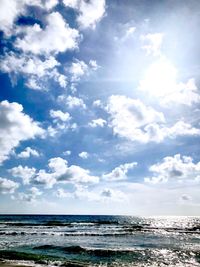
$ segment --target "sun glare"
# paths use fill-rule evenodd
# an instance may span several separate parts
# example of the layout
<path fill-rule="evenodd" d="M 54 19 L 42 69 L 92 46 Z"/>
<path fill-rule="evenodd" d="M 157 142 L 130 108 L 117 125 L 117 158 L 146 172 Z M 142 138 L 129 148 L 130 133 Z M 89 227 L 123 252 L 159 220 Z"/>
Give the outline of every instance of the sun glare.
<path fill-rule="evenodd" d="M 139 89 L 146 91 L 151 94 L 155 96 L 160 97 L 172 94 L 176 87 L 176 81 L 177 71 L 173 64 L 166 59 L 159 59 L 159 60 L 152 64 L 147 70 L 145 74 L 143 79 L 140 84 Z"/>

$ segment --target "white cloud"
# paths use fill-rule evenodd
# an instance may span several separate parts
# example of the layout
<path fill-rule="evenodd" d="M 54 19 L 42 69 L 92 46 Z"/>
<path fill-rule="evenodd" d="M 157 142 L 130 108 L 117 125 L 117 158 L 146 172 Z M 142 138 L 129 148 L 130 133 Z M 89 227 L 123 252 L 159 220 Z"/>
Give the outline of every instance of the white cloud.
<path fill-rule="evenodd" d="M 67 169 L 67 164 L 68 164 L 67 160 L 66 160 L 62 158 L 58 157 L 56 158 L 51 158 L 49 161 L 48 165 L 50 169 L 54 172 L 58 174 L 61 173 L 61 174 L 65 173 L 65 172 Z"/>
<path fill-rule="evenodd" d="M 51 9 L 58 4 L 58 0 L 44 0 L 46 1 L 38 0 L 19 0 L 21 1 L 12 0 L 6 1 L 8 0 L 1 0 L 0 3 L 0 30 L 4 31 L 5 34 L 8 35 L 12 34 L 13 26 L 14 28 L 14 23 L 20 15 L 22 15 L 26 14 L 26 7 L 27 5 L 36 6 L 49 10 Z"/>
<path fill-rule="evenodd" d="M 65 88 L 66 88 L 67 84 L 68 84 L 67 79 L 68 78 L 64 75 L 60 73 L 55 69 L 54 70 L 53 77 L 55 81 L 57 81 L 59 83 L 60 87 Z"/>
<path fill-rule="evenodd" d="M 15 182 L 5 178 L 1 178 L 0 176 L 0 193 L 5 194 L 13 194 L 15 190 L 19 187 L 19 184 Z"/>
<path fill-rule="evenodd" d="M 76 123 L 71 123 L 72 118 L 68 112 L 63 112 L 60 110 L 50 110 L 50 115 L 53 119 L 53 123 L 56 125 L 54 127 L 50 126 L 49 126 L 47 130 L 48 134 L 50 137 L 54 137 L 58 134 L 60 133 L 61 134 L 66 131 L 71 130 L 73 131 L 78 127 Z"/>
<path fill-rule="evenodd" d="M 64 182 L 71 182 L 77 184 L 75 183 L 80 183 L 82 184 L 87 183 L 85 184 L 92 183 L 98 183 L 99 181 L 99 177 L 91 175 L 89 170 L 79 167 L 81 166 L 74 165 L 70 165 L 66 170 L 66 172 L 61 175 L 60 174 L 57 178 L 57 181 Z"/>
<path fill-rule="evenodd" d="M 61 135 L 65 132 L 71 130 L 71 131 L 75 131 L 77 129 L 78 125 L 75 123 L 70 123 L 70 121 L 64 122 L 54 119 L 53 121 L 55 124 L 55 126 L 48 126 L 47 130 L 46 135 L 47 136 L 54 138 L 56 136 L 60 134 Z"/>
<path fill-rule="evenodd" d="M 67 112 L 65 112 L 65 113 L 60 110 L 50 110 L 50 116 L 55 119 L 53 120 L 56 122 L 60 120 L 60 121 L 65 122 L 69 122 L 71 119 L 71 117 L 69 113 Z"/>
<path fill-rule="evenodd" d="M 20 152 L 17 156 L 19 158 L 29 158 L 31 156 L 39 157 L 40 155 L 38 151 L 29 147 L 26 147 L 24 151 Z"/>
<path fill-rule="evenodd" d="M 142 47 L 146 51 L 148 55 L 153 54 L 151 55 L 157 56 L 161 55 L 161 51 L 160 51 L 163 40 L 163 33 L 154 33 L 150 34 L 143 35 L 141 37 L 142 42 L 145 43 Z"/>
<path fill-rule="evenodd" d="M 199 136 L 200 134 L 200 129 L 193 127 L 188 123 L 183 122 L 185 121 L 180 120 L 170 127 L 168 127 L 164 125 L 159 126 L 158 124 L 154 123 L 148 125 L 144 127 L 145 132 L 147 140 L 149 141 L 158 142 L 162 142 L 165 138 L 169 138 L 174 139 L 179 136 Z"/>
<path fill-rule="evenodd" d="M 72 77 L 72 81 L 77 81 L 79 80 L 81 76 L 85 75 L 88 71 L 88 66 L 85 62 L 77 60 L 74 62 L 72 62 L 72 64 L 69 70 L 70 74 L 71 72 Z"/>
<path fill-rule="evenodd" d="M 56 12 L 47 15 L 46 19 L 47 23 L 46 27 L 43 30 L 38 23 L 31 26 L 24 28 L 25 37 L 21 38 L 18 37 L 15 43 L 16 47 L 23 50 L 25 52 L 30 52 L 34 54 L 41 55 L 48 55 L 52 53 L 56 54 L 60 52 L 64 52 L 67 50 L 78 48 L 79 32 L 75 29 L 70 28 L 68 24 L 64 20 L 60 13 Z"/>
<path fill-rule="evenodd" d="M 108 101 L 107 110 L 110 115 L 110 125 L 113 129 L 113 133 L 119 135 L 120 137 L 124 137 L 133 141 L 148 142 L 150 138 L 146 132 L 141 128 L 151 123 L 160 123 L 165 121 L 164 116 L 161 112 L 156 112 L 153 108 L 145 106 L 141 101 L 129 98 L 125 96 L 116 95 L 112 95 Z"/>
<path fill-rule="evenodd" d="M 53 173 L 48 173 L 44 170 L 39 170 L 39 172 L 33 177 L 32 182 L 34 184 L 39 185 L 43 185 L 47 188 L 52 188 L 53 186 L 56 182 L 55 174 Z"/>
<path fill-rule="evenodd" d="M 134 162 L 130 163 L 126 163 L 119 166 L 112 170 L 110 173 L 102 175 L 102 177 L 103 179 L 111 182 L 114 181 L 126 180 L 127 178 L 127 174 L 129 170 L 135 168 L 136 165 L 137 167 L 137 162 Z"/>
<path fill-rule="evenodd" d="M 71 155 L 71 151 L 69 150 L 65 151 L 63 153 L 64 156 L 67 156 Z"/>
<path fill-rule="evenodd" d="M 73 8 L 77 10 L 79 14 L 77 20 L 81 28 L 87 28 L 89 27 L 94 29 L 95 28 L 97 23 L 101 20 L 105 12 L 105 0 L 93 0 L 89 1 L 83 0 L 63 0 L 63 2 L 65 6 Z"/>
<path fill-rule="evenodd" d="M 37 78 L 32 76 L 31 78 L 30 76 L 25 84 L 28 88 L 35 90 L 43 90 L 43 89 L 40 83 Z"/>
<path fill-rule="evenodd" d="M 13 24 L 15 20 L 19 14 L 24 12 L 24 7 L 23 3 L 21 6 L 18 2 L 19 1 L 11 0 L 9 1 L 5 0 L 1 0 L 0 3 L 0 29 L 6 33 L 8 36 L 11 32 L 11 30 L 13 26 Z"/>
<path fill-rule="evenodd" d="M 37 197 L 41 195 L 42 195 L 42 193 L 38 188 L 34 187 L 30 188 L 28 191 L 30 192 L 26 193 L 19 193 L 16 198 L 17 199 L 21 200 L 22 201 L 31 202 L 36 201 Z"/>
<path fill-rule="evenodd" d="M 34 168 L 30 168 L 26 166 L 24 167 L 21 165 L 18 166 L 13 168 L 8 171 L 12 174 L 13 177 L 18 177 L 22 179 L 23 180 L 23 184 L 25 184 L 25 185 L 30 183 L 31 179 L 35 176 L 36 172 L 36 169 Z"/>
<path fill-rule="evenodd" d="M 93 101 L 93 106 L 96 107 L 103 107 L 103 105 L 101 101 L 102 100 L 96 99 L 98 100 Z"/>
<path fill-rule="evenodd" d="M 84 152 L 79 153 L 79 157 L 81 157 L 83 159 L 87 159 L 89 156 L 88 152 L 82 151 Z"/>
<path fill-rule="evenodd" d="M 153 109 L 153 108 L 146 106 L 139 100 L 132 99 L 125 96 L 114 95 L 109 98 L 107 110 L 110 115 L 110 122 L 109 126 L 113 129 L 113 133 L 121 137 L 125 138 L 129 140 L 143 143 L 152 142 L 160 142 L 167 138 L 174 138 L 178 136 L 193 135 L 200 135 L 200 130 L 181 120 L 177 122 L 171 126 L 167 126 L 165 121 L 164 114 Z"/>
<path fill-rule="evenodd" d="M 189 180 L 194 181 L 198 181 L 198 180 L 200 176 L 200 162 L 194 163 L 192 158 L 187 156 L 182 156 L 179 154 L 177 154 L 172 157 L 171 156 L 167 157 L 164 158 L 161 162 L 151 166 L 149 169 L 153 174 L 154 176 L 145 178 L 145 182 L 151 183 L 154 184 L 161 183 L 165 183 L 169 181 L 185 181 Z"/>
<path fill-rule="evenodd" d="M 79 167 L 81 166 L 74 165 L 68 166 L 68 161 L 62 158 L 58 157 L 56 158 L 51 158 L 48 163 L 48 168 L 49 170 L 47 171 L 43 169 L 37 171 L 33 168 L 31 168 L 19 166 L 12 169 L 10 171 L 14 177 L 21 177 L 23 180 L 25 184 L 31 183 L 34 184 L 39 185 L 43 185 L 47 188 L 52 188 L 54 184 L 61 183 L 71 183 L 76 185 L 79 184 L 89 184 L 98 183 L 99 181 L 99 177 L 91 175 L 89 170 Z"/>
<path fill-rule="evenodd" d="M 7 53 L 1 62 L 1 69 L 3 72 L 12 73 L 17 73 L 21 72 L 23 74 L 34 75 L 38 77 L 42 77 L 46 75 L 49 75 L 49 71 L 61 64 L 52 56 L 51 56 L 47 59 L 43 60 L 43 61 L 37 57 L 28 55 L 23 55 L 18 56 L 16 55 L 13 52 Z"/>
<path fill-rule="evenodd" d="M 69 96 L 64 95 L 61 95 L 58 97 L 58 101 L 63 103 L 67 105 L 67 107 L 71 109 L 75 107 L 80 107 L 84 109 L 86 109 L 86 106 L 83 100 L 83 99 L 69 95 Z"/>
<path fill-rule="evenodd" d="M 200 135 L 200 129 L 193 127 L 188 123 L 186 123 L 183 121 L 179 121 L 171 127 L 169 128 L 165 127 L 162 129 L 163 135 L 163 137 L 168 137 L 174 138 L 178 136 L 182 136 L 186 135 L 190 136 L 188 135 L 196 136 Z"/>
<path fill-rule="evenodd" d="M 98 63 L 94 60 L 90 60 L 88 64 L 87 64 L 83 61 L 76 59 L 71 65 L 68 70 L 71 75 L 71 82 L 75 82 L 79 81 L 82 76 L 86 76 L 90 74 L 91 71 L 95 71 L 100 67 L 96 64 Z"/>
<path fill-rule="evenodd" d="M 15 147 L 16 147 L 23 141 L 35 138 L 35 137 L 44 135 L 44 130 L 40 127 L 39 123 L 35 122 L 35 121 L 23 112 L 23 106 L 15 102 L 11 103 L 7 101 L 2 101 L 0 104 L 0 163 L 9 158 L 9 155 Z"/>
<path fill-rule="evenodd" d="M 44 7 L 48 10 L 52 9 L 53 8 L 58 4 L 58 0 L 46 0 L 44 3 Z"/>
<path fill-rule="evenodd" d="M 79 0 L 63 0 L 64 5 L 71 8 L 76 8 L 78 5 Z"/>
<path fill-rule="evenodd" d="M 89 64 L 93 70 L 97 70 L 99 67 L 99 66 L 96 61 L 97 60 L 91 60 L 90 59 Z"/>
<path fill-rule="evenodd" d="M 196 79 L 192 78 L 185 83 L 177 83 L 174 87 L 172 92 L 164 97 L 161 101 L 161 105 L 162 104 L 166 106 L 170 103 L 181 104 L 182 104 L 190 106 L 195 103 L 200 103 L 200 96 L 198 92 L 198 89 L 196 85 L 195 80 Z"/>
<path fill-rule="evenodd" d="M 103 127 L 107 124 L 106 120 L 105 120 L 101 118 L 97 119 L 95 119 L 90 122 L 89 125 L 90 127 L 94 128 L 100 126 L 98 127 Z"/>
<path fill-rule="evenodd" d="M 59 199 L 60 198 L 72 197 L 73 195 L 70 193 L 65 191 L 64 189 L 60 188 L 58 190 L 57 188 L 56 195 Z"/>
<path fill-rule="evenodd" d="M 55 137 L 58 132 L 58 129 L 54 127 L 53 128 L 50 124 L 50 126 L 48 126 L 47 131 L 47 135 L 51 137 Z"/>
<path fill-rule="evenodd" d="M 67 79 L 64 75 L 59 73 L 56 68 L 56 67 L 60 65 L 60 64 L 53 56 L 49 56 L 48 59 L 45 59 L 41 60 L 38 56 L 30 55 L 22 54 L 24 55 L 17 55 L 12 52 L 5 54 L 0 63 L 0 68 L 2 72 L 4 72 L 12 74 L 20 74 L 24 76 L 27 80 L 26 84 L 28 88 L 40 90 L 43 89 L 43 84 L 46 78 L 47 79 L 52 79 L 59 83 L 61 87 L 66 87 L 67 83 Z"/>
<path fill-rule="evenodd" d="M 52 176 L 59 182 L 63 182 L 82 183 L 97 183 L 99 180 L 99 178 L 95 176 L 91 176 L 89 170 L 84 169 L 76 165 L 74 165 L 68 166 L 68 162 L 65 160 L 59 157 L 57 158 L 53 158 L 49 160 L 49 167 L 52 171 Z"/>

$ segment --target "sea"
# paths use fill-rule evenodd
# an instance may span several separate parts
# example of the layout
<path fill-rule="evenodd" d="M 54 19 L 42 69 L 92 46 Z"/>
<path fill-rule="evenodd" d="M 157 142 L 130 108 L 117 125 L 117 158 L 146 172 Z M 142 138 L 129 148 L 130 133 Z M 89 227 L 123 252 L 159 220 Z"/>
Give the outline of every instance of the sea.
<path fill-rule="evenodd" d="M 79 215 L 0 215 L 0 258 L 2 263 L 6 261 L 20 265 L 24 264 L 30 266 L 75 266 L 79 267 L 84 266 L 150 266 L 154 267 L 159 266 L 200 266 L 200 217 L 145 217 L 123 216 L 101 216 Z"/>

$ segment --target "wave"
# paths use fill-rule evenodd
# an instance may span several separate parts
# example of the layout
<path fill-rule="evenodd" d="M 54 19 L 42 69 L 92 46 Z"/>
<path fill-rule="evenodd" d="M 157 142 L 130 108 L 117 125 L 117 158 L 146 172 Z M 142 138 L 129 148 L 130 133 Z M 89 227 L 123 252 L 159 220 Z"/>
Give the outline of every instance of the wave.
<path fill-rule="evenodd" d="M 59 231 L 59 229 L 49 231 L 49 229 L 36 229 L 32 228 L 28 230 L 24 228 L 19 231 L 13 231 L 12 229 L 8 229 L 7 231 L 0 230 L 0 236 L 29 236 L 27 235 L 34 236 L 105 236 L 103 237 L 110 236 L 129 236 L 134 235 L 138 232 L 143 232 L 143 233 L 147 232 L 151 233 L 168 234 L 166 233 L 173 234 L 173 233 L 180 234 L 192 234 L 199 235 L 200 233 L 199 227 L 194 227 L 189 229 L 173 228 L 160 228 L 150 227 L 146 228 L 140 227 L 136 227 L 130 228 L 123 227 L 119 228 L 107 228 L 103 229 L 93 228 L 92 229 L 86 228 L 80 228 L 71 230 Z"/>
<path fill-rule="evenodd" d="M 97 266 L 147 266 L 151 267 L 166 266 L 185 266 L 189 267 L 200 266 L 200 251 L 169 249 L 132 249 L 118 249 L 96 248 L 90 248 L 79 246 L 70 246 L 40 245 L 32 248 L 32 253 L 23 252 L 7 250 L 0 250 L 0 260 L 10 260 L 30 262 L 34 262 L 34 264 L 63 267 L 74 267 Z M 26 266 L 34 266 L 33 264 Z"/>
<path fill-rule="evenodd" d="M 83 267 L 90 266 L 89 264 L 80 262 L 78 261 L 71 260 L 67 260 L 67 259 L 54 256 L 46 255 L 37 255 L 39 254 L 21 252 L 5 250 L 0 250 L 0 261 L 7 261 L 9 264 L 10 260 L 12 264 L 9 266 L 15 266 L 14 262 L 16 262 L 16 266 L 38 266 L 38 264 L 41 266 L 53 266 L 72 267 Z M 21 260 L 21 265 L 20 263 Z"/>
<path fill-rule="evenodd" d="M 131 233 L 129 232 L 111 232 L 107 233 L 93 232 L 80 232 L 76 231 L 74 232 L 69 232 L 65 233 L 61 232 L 62 233 L 56 232 L 0 232 L 0 236 L 4 235 L 6 236 L 29 235 L 33 236 L 34 235 L 41 236 L 39 235 L 54 236 L 106 236 L 122 236 L 131 235 Z"/>
<path fill-rule="evenodd" d="M 111 225 L 117 225 L 121 224 L 117 221 L 109 221 L 103 220 L 87 222 L 88 221 L 82 221 L 66 222 L 62 221 L 50 220 L 51 221 L 35 222 L 16 222 L 4 221 L 0 221 L 0 225 L 14 226 L 18 227 L 27 226 L 73 226 L 86 226 Z"/>
<path fill-rule="evenodd" d="M 53 250 L 60 251 L 71 254 L 88 254 L 93 256 L 97 256 L 106 257 L 111 256 L 118 255 L 118 256 L 126 254 L 139 254 L 143 252 L 141 250 L 129 249 L 106 249 L 89 248 L 85 248 L 81 246 L 69 246 L 65 247 L 52 245 L 40 245 L 42 246 L 37 246 L 32 249 L 37 250 L 46 250 L 44 251 Z"/>

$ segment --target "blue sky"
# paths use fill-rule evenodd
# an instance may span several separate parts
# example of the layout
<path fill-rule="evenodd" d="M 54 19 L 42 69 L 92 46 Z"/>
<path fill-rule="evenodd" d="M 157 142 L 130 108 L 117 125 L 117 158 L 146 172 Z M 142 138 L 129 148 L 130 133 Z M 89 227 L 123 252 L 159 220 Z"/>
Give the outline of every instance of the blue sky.
<path fill-rule="evenodd" d="M 199 143 L 200 139 L 199 49 L 200 41 L 198 36 L 200 19 L 199 15 L 200 5 L 199 1 L 167 1 L 93 0 L 35 0 L 11 1 L 2 0 L 0 4 L 0 85 L 1 89 L 0 100 L 0 213 L 118 214 L 145 215 L 199 215 L 200 199 L 199 193 L 200 171 Z"/>

